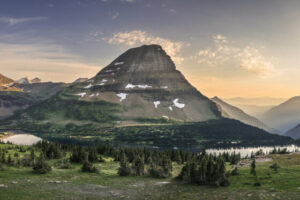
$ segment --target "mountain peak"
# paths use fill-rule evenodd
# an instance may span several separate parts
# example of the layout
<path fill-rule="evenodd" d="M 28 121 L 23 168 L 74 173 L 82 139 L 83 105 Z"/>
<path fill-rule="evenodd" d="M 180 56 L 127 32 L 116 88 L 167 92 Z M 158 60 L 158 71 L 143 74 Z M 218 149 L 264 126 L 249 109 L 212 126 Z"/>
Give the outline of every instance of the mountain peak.
<path fill-rule="evenodd" d="M 175 64 L 170 57 L 160 45 L 153 44 L 151 45 L 145 45 L 138 47 L 129 49 L 124 53 L 117 58 L 100 72 L 99 74 L 105 71 L 111 71 L 120 69 L 125 70 L 130 73 L 148 72 L 155 71 L 168 71 L 172 70 L 172 71 L 176 70 Z"/>
<path fill-rule="evenodd" d="M 14 81 L 11 79 L 6 77 L 1 74 L 0 75 L 0 86 L 6 85 L 11 83 Z"/>

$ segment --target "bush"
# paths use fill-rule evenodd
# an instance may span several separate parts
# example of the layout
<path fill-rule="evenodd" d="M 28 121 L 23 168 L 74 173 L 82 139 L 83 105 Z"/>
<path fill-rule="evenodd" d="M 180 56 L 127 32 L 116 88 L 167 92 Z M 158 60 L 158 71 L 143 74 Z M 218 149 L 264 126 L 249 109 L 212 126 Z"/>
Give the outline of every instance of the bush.
<path fill-rule="evenodd" d="M 132 173 L 131 170 L 129 163 L 127 159 L 127 158 L 124 153 L 123 153 L 121 157 L 120 166 L 120 168 L 118 170 L 118 174 L 121 176 L 128 176 Z"/>
<path fill-rule="evenodd" d="M 7 166 L 3 164 L 1 164 L 0 167 L 0 171 L 7 171 Z"/>
<path fill-rule="evenodd" d="M 61 161 L 61 165 L 58 167 L 61 169 L 71 169 L 72 167 L 71 163 L 70 163 L 69 159 L 67 160 L 63 160 Z"/>
<path fill-rule="evenodd" d="M 231 176 L 235 176 L 239 175 L 239 171 L 237 167 L 235 167 L 234 170 L 231 171 Z"/>
<path fill-rule="evenodd" d="M 84 162 L 81 169 L 82 172 L 99 173 L 99 171 L 95 166 L 94 167 L 92 163 L 87 160 L 85 161 Z"/>
<path fill-rule="evenodd" d="M 254 186 L 258 187 L 262 185 L 261 184 L 260 182 L 256 182 L 255 181 Z"/>
<path fill-rule="evenodd" d="M 162 167 L 158 166 L 152 165 L 149 171 L 151 177 L 158 178 L 165 178 L 169 177 L 170 174 L 166 174 L 164 171 Z"/>
<path fill-rule="evenodd" d="M 51 171 L 51 167 L 46 163 L 43 153 L 41 153 L 41 154 L 38 161 L 33 167 L 34 172 L 38 174 L 43 174 L 47 173 Z"/>
<path fill-rule="evenodd" d="M 276 172 L 278 172 L 278 170 L 280 167 L 277 163 L 273 163 L 270 167 L 272 169 Z"/>

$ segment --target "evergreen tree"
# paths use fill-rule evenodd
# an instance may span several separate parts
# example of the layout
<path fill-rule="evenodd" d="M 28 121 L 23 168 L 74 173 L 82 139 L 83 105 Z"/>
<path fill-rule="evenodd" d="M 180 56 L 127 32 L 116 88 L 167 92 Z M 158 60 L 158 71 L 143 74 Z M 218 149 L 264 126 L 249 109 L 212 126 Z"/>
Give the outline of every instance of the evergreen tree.
<path fill-rule="evenodd" d="M 254 158 L 251 164 L 251 168 L 250 173 L 251 174 L 254 176 L 258 175 L 256 173 L 256 163 Z"/>
<path fill-rule="evenodd" d="M 7 162 L 8 164 L 12 164 L 12 161 L 11 154 L 9 154 Z"/>
<path fill-rule="evenodd" d="M 43 153 L 41 153 L 37 163 L 33 166 L 33 168 L 34 172 L 39 174 L 43 174 L 47 173 L 51 171 L 51 167 L 46 163 L 45 158 Z"/>
<path fill-rule="evenodd" d="M 35 161 L 35 154 L 34 149 L 31 149 L 30 156 L 31 161 L 34 165 Z"/>
<path fill-rule="evenodd" d="M 1 163 L 5 163 L 6 161 L 6 156 L 4 150 L 1 155 Z"/>
<path fill-rule="evenodd" d="M 133 174 L 136 176 L 143 176 L 145 172 L 144 163 L 144 158 L 143 158 L 140 156 L 138 156 L 133 163 L 132 168 Z"/>
<path fill-rule="evenodd" d="M 94 166 L 93 165 L 90 161 L 89 163 L 88 154 L 89 153 L 86 153 L 86 157 L 84 162 L 83 163 L 81 170 L 83 172 L 99 173 L 99 170 Z"/>
<path fill-rule="evenodd" d="M 131 169 L 129 163 L 125 154 L 124 152 L 121 157 L 120 164 L 120 168 L 118 170 L 118 174 L 121 176 L 127 176 L 131 174 Z"/>

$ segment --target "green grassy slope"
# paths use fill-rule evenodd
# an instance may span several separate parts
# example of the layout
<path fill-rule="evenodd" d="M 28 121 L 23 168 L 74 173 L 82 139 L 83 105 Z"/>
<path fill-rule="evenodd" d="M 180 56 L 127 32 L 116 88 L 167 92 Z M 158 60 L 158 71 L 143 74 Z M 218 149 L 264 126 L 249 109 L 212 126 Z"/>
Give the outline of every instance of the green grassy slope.
<path fill-rule="evenodd" d="M 106 163 L 97 163 L 94 165 L 100 169 L 100 174 L 88 173 L 84 173 L 80 172 L 81 165 L 72 163 L 73 169 L 58 169 L 60 160 L 56 159 L 47 161 L 52 167 L 52 171 L 48 174 L 40 175 L 32 173 L 32 168 L 26 167 L 14 168 L 16 167 L 9 167 L 4 171 L 0 170 L 0 184 L 4 184 L 8 188 L 0 188 L 0 199 L 15 200 L 19 199 L 28 200 L 34 199 L 38 200 L 43 199 L 75 199 L 73 200 L 94 199 L 164 199 L 171 200 L 180 199 L 184 200 L 195 199 L 213 200 L 221 199 L 244 200 L 271 199 L 286 199 L 295 200 L 299 199 L 300 193 L 299 187 L 300 171 L 300 154 L 290 154 L 286 155 L 275 155 L 267 156 L 274 160 L 270 162 L 258 163 L 256 169 L 259 181 L 261 185 L 259 188 L 253 185 L 257 180 L 250 173 L 250 167 L 240 167 L 238 176 L 229 176 L 230 186 L 219 188 L 207 186 L 201 186 L 185 184 L 173 179 L 179 174 L 182 166 L 174 163 L 173 177 L 165 179 L 157 179 L 146 176 L 142 177 L 118 177 L 117 171 L 119 163 L 106 156 Z M 268 167 L 275 162 L 281 165 L 277 173 Z M 20 157 L 30 153 L 19 153 Z M 231 166 L 227 164 L 227 170 L 232 170 Z M 9 152 L 14 155 L 15 150 L 11 149 Z"/>

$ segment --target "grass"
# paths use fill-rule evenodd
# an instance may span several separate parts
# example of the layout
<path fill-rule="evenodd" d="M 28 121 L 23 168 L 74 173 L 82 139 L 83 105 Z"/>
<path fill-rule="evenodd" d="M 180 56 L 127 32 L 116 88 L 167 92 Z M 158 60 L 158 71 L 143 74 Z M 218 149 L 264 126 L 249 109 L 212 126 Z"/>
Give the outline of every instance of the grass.
<path fill-rule="evenodd" d="M 57 167 L 61 161 L 57 159 L 47 161 L 52 167 L 52 171 L 44 175 L 38 175 L 33 173 L 32 168 L 28 167 L 8 167 L 6 171 L 0 171 L 0 184 L 5 184 L 8 188 L 0 188 L 0 199 L 12 200 L 17 199 L 29 200 L 34 199 L 72 199 L 76 200 L 87 199 L 210 199 L 247 199 L 251 200 L 262 199 L 300 199 L 300 154 L 290 154 L 286 155 L 269 155 L 274 161 L 263 163 L 257 163 L 257 178 L 249 174 L 250 167 L 239 167 L 239 176 L 229 176 L 231 186 L 222 188 L 184 184 L 173 178 L 180 173 L 182 166 L 173 162 L 173 177 L 165 179 L 156 179 L 148 176 L 140 177 L 128 176 L 130 177 L 121 177 L 117 175 L 117 170 L 119 166 L 119 162 L 114 162 L 112 158 L 105 157 L 105 163 L 95 163 L 95 166 L 100 170 L 100 174 L 86 173 L 80 172 L 81 164 L 72 164 L 72 169 L 60 169 Z M 268 167 L 275 162 L 280 165 L 279 171 L 276 173 Z M 20 158 L 29 153 L 29 150 L 25 153 L 19 152 Z M 260 188 L 253 185 L 258 180 L 261 184 Z M 0 145 L 0 147 L 15 147 L 11 145 Z M 233 167 L 227 164 L 227 170 L 231 170 Z M 14 154 L 15 149 L 10 149 L 9 153 Z"/>

